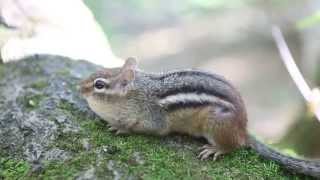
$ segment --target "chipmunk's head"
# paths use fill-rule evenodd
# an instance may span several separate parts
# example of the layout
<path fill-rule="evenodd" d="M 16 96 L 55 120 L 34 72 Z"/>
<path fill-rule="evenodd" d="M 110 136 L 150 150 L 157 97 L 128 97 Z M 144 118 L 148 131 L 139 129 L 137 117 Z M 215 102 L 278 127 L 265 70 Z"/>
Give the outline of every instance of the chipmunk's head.
<path fill-rule="evenodd" d="M 128 58 L 123 66 L 119 68 L 107 68 L 97 72 L 93 74 L 88 78 L 82 81 L 80 85 L 80 91 L 82 95 L 86 98 L 91 97 L 101 99 L 101 97 L 112 96 L 125 96 L 130 86 L 135 78 L 135 72 L 137 64 L 135 58 Z"/>

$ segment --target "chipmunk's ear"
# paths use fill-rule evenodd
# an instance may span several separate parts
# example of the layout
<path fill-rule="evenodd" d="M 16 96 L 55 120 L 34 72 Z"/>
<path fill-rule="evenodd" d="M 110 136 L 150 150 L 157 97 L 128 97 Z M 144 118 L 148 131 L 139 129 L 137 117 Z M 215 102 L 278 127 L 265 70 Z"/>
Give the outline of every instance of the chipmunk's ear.
<path fill-rule="evenodd" d="M 121 86 L 125 86 L 127 85 L 135 79 L 135 74 L 134 70 L 130 69 L 127 70 L 122 72 L 119 79 L 121 84 Z"/>
<path fill-rule="evenodd" d="M 134 71 L 137 67 L 137 62 L 136 58 L 132 57 L 130 57 L 126 59 L 125 63 L 122 68 L 122 70 L 133 69 Z"/>
<path fill-rule="evenodd" d="M 131 82 L 135 79 L 135 71 L 137 67 L 137 62 L 135 58 L 131 57 L 127 59 L 121 70 L 121 72 L 119 76 L 119 81 L 120 79 L 121 86 L 125 86 Z"/>

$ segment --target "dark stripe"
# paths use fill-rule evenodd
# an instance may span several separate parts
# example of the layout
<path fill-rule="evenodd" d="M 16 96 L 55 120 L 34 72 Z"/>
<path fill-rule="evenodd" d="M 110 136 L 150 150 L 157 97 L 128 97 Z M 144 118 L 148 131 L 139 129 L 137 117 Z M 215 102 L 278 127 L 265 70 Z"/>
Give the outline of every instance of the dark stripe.
<path fill-rule="evenodd" d="M 172 104 L 168 104 L 165 108 L 166 110 L 170 112 L 183 109 L 188 108 L 195 108 L 200 107 L 207 106 L 213 103 L 207 101 L 206 103 L 206 101 L 202 102 L 196 102 L 192 101 L 190 102 L 177 102 Z"/>
<path fill-rule="evenodd" d="M 230 98 L 230 96 L 227 92 L 227 90 L 222 89 L 218 87 L 217 88 L 207 87 L 206 85 L 202 84 L 198 84 L 198 86 L 196 82 L 191 85 L 186 84 L 181 87 L 173 87 L 168 89 L 167 91 L 157 95 L 160 99 L 164 98 L 170 95 L 173 95 L 183 93 L 193 93 L 200 94 L 202 93 L 218 97 L 219 98 L 229 102 L 232 102 L 232 98 Z M 215 80 L 231 88 L 233 88 L 227 80 L 223 77 L 219 75 L 209 73 L 200 71 L 192 70 L 185 70 L 183 71 L 177 71 L 158 76 L 159 77 L 153 77 L 157 80 L 163 81 L 165 83 L 167 78 L 169 78 L 173 76 L 179 77 L 188 76 L 194 76 L 192 77 L 198 76 L 199 79 L 204 78 L 212 79 L 213 81 Z"/>
<path fill-rule="evenodd" d="M 212 102 L 206 101 L 199 102 L 191 101 L 192 102 L 188 101 L 190 102 L 177 102 L 172 104 L 168 104 L 165 108 L 168 112 L 173 112 L 179 110 L 184 110 L 188 108 L 197 108 L 212 105 L 214 105 L 215 109 L 216 107 L 218 112 L 219 110 L 222 113 L 226 113 L 231 111 L 231 109 L 219 103 Z"/>
<path fill-rule="evenodd" d="M 212 89 L 214 88 L 209 89 L 205 87 L 201 86 L 193 87 L 195 86 L 193 86 L 186 85 L 179 88 L 175 88 L 169 89 L 165 92 L 161 94 L 158 95 L 158 98 L 162 99 L 168 96 L 173 95 L 184 93 L 190 93 L 201 94 L 203 93 L 209 95 L 214 96 L 229 102 L 232 102 L 232 99 L 225 93 L 221 91 L 216 90 L 218 89 Z"/>
<path fill-rule="evenodd" d="M 163 80 L 171 76 L 205 76 L 209 78 L 211 78 L 224 83 L 230 85 L 230 83 L 223 77 L 219 75 L 209 73 L 200 71 L 192 70 L 188 71 L 187 70 L 183 71 L 178 71 L 165 74 L 156 78 L 159 80 Z"/>

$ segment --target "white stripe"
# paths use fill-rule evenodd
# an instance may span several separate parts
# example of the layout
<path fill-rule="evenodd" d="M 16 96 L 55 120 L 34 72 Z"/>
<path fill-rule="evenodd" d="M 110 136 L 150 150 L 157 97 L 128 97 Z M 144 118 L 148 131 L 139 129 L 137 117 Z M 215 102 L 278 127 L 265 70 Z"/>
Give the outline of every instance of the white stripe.
<path fill-rule="evenodd" d="M 221 101 L 221 99 L 214 96 L 202 93 L 203 94 L 189 93 L 179 93 L 181 94 L 170 95 L 164 98 L 159 100 L 158 103 L 162 106 L 164 106 L 168 104 L 173 104 L 183 102 L 214 102 Z"/>

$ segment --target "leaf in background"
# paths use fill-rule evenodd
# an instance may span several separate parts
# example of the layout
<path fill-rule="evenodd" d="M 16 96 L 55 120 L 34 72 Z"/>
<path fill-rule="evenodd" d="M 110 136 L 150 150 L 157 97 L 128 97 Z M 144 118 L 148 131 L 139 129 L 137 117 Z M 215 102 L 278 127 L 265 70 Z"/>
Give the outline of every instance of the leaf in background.
<path fill-rule="evenodd" d="M 320 11 L 318 11 L 312 15 L 305 18 L 299 21 L 298 21 L 296 25 L 298 29 L 304 29 L 309 28 L 316 25 L 320 24 Z"/>

